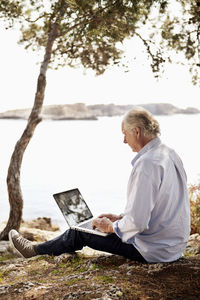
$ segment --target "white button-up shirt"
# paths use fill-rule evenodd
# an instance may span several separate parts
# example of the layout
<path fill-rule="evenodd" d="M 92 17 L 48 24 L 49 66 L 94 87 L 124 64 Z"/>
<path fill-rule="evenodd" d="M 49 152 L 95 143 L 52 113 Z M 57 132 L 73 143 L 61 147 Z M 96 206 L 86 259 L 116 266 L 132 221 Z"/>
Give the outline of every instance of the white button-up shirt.
<path fill-rule="evenodd" d="M 133 168 L 129 180 L 127 190 L 127 202 L 124 213 L 124 217 L 120 220 L 116 221 L 113 226 L 116 234 L 121 238 L 123 242 L 133 244 L 145 259 L 149 262 L 166 262 L 173 261 L 181 257 L 188 241 L 190 232 L 190 209 L 188 197 L 187 182 L 186 176 L 181 159 L 173 150 L 161 143 L 160 138 L 155 138 L 143 147 L 137 154 L 132 163 Z"/>

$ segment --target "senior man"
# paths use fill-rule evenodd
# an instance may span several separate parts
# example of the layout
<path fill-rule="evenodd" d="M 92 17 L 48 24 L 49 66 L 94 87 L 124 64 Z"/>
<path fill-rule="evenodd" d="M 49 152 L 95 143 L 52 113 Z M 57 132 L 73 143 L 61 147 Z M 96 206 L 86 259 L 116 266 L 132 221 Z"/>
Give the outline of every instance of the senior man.
<path fill-rule="evenodd" d="M 55 255 L 59 255 L 63 253 L 71 253 L 84 247 L 88 246 L 94 249 L 124 256 L 130 259 L 142 262 L 169 262 L 174 261 L 182 257 L 190 232 L 190 212 L 187 187 L 186 174 L 181 160 L 175 151 L 163 144 L 158 136 L 160 133 L 159 123 L 149 112 L 140 107 L 136 107 L 126 114 L 122 122 L 122 132 L 124 136 L 124 143 L 128 144 L 133 152 L 138 152 L 132 161 L 132 170 L 129 180 L 127 190 L 127 201 L 124 213 L 120 215 L 106 214 L 101 215 L 93 221 L 93 226 L 103 232 L 110 233 L 106 237 L 69 229 L 55 239 L 36 245 L 22 237 L 17 231 L 11 230 L 9 234 L 10 241 L 22 256 L 27 257 L 44 254 Z"/>

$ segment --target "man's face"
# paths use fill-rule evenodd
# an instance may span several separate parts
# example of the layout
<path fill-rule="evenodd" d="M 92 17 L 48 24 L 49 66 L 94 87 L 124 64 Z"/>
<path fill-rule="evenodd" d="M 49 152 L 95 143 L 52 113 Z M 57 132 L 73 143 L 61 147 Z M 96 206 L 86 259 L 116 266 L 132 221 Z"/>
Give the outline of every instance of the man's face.
<path fill-rule="evenodd" d="M 124 136 L 124 143 L 129 145 L 133 152 L 138 152 L 140 149 L 140 147 L 138 143 L 138 137 L 137 130 L 136 128 L 131 131 L 125 130 L 124 125 L 124 123 L 122 123 L 122 132 Z"/>

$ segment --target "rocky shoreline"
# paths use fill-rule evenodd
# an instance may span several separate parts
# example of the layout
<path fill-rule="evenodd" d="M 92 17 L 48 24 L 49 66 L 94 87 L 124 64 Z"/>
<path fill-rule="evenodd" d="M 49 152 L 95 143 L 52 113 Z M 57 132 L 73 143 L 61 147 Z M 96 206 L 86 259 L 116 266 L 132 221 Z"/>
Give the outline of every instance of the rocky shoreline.
<path fill-rule="evenodd" d="M 47 300 L 84 299 L 97 299 L 101 300 L 134 299 L 148 300 L 163 299 L 199 299 L 200 273 L 200 235 L 193 234 L 188 243 L 186 251 L 186 257 L 172 263 L 164 263 L 146 264 L 131 261 L 122 257 L 92 250 L 86 247 L 75 254 L 64 254 L 57 257 L 45 256 L 38 256 L 28 259 L 20 258 L 16 252 L 11 248 L 8 241 L 0 241 L 0 300 L 47 299 Z M 59 227 L 51 223 L 51 219 L 47 218 L 39 218 L 36 220 L 22 223 L 20 231 L 24 236 L 36 242 L 41 242 L 57 236 L 60 232 Z"/>
<path fill-rule="evenodd" d="M 100 117 L 105 117 L 120 116 L 124 114 L 133 107 L 138 104 L 130 105 L 100 104 L 90 105 L 86 105 L 83 103 L 77 103 L 73 104 L 55 105 L 44 106 L 42 109 L 41 118 L 44 120 L 96 120 Z M 144 104 L 140 105 L 155 115 L 162 115 L 185 114 L 196 114 L 200 113 L 200 109 L 189 107 L 185 109 L 182 109 L 168 103 L 151 103 L 149 104 Z M 0 119 L 23 119 L 27 120 L 31 111 L 31 107 L 26 109 L 21 109 L 11 110 L 4 112 L 0 113 Z"/>
<path fill-rule="evenodd" d="M 20 232 L 23 236 L 31 241 L 35 242 L 44 242 L 54 238 L 60 234 L 61 234 L 60 227 L 56 224 L 52 224 L 51 218 L 44 217 L 40 217 L 30 221 L 23 221 L 20 228 Z M 185 255 L 188 256 L 200 255 L 200 235 L 197 233 L 191 235 L 189 240 L 185 251 Z M 9 241 L 0 241 L 0 255 L 7 255 L 11 254 L 18 257 L 18 254 L 10 246 Z M 86 247 L 81 251 L 82 254 L 90 256 L 93 255 L 98 255 L 103 253 Z M 0 232 L 5 226 L 5 222 L 0 224 Z"/>

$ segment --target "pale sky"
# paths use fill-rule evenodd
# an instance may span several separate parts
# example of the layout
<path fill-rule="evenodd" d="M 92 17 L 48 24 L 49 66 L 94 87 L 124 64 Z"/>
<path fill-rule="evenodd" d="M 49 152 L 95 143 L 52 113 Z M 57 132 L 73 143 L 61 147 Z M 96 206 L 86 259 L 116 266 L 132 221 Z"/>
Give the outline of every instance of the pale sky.
<path fill-rule="evenodd" d="M 127 59 L 132 60 L 129 65 L 130 72 L 124 72 L 125 70 L 118 67 L 110 68 L 102 75 L 97 77 L 92 71 L 87 71 L 85 75 L 83 68 L 73 69 L 67 67 L 56 70 L 48 70 L 47 75 L 47 84 L 45 96 L 44 105 L 59 104 L 67 104 L 79 102 L 83 102 L 87 104 L 105 103 L 126 104 L 138 104 L 162 102 L 167 102 L 179 107 L 196 107 L 200 109 L 200 88 L 192 85 L 190 74 L 183 66 L 173 65 L 169 65 L 163 77 L 158 81 L 154 78 L 142 47 L 138 40 L 132 40 L 125 43 L 124 47 Z M 1 84 L 0 97 L 1 95 L 0 108 L 1 112 L 10 109 L 32 107 L 36 89 L 36 85 L 40 64 L 35 64 L 42 58 L 37 55 L 39 54 L 24 50 L 23 47 L 17 44 L 17 31 L 0 29 L 1 42 L 0 55 L 0 63 L 1 69 L 0 76 Z M 134 61 L 134 55 L 137 59 Z"/>

